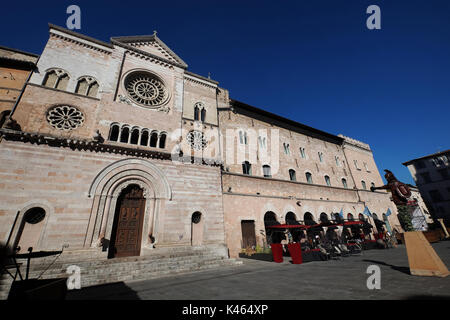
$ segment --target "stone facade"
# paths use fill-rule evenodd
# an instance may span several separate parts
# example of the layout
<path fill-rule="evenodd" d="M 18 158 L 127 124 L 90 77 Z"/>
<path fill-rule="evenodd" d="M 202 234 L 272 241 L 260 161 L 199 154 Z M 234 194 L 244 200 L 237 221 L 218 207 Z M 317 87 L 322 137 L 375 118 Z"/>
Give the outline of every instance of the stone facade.
<path fill-rule="evenodd" d="M 356 220 L 366 207 L 380 216 L 389 209 L 393 212 L 386 222 L 400 230 L 395 208 L 386 192 L 370 192 L 370 184 L 381 185 L 382 181 L 369 146 L 350 138 L 337 136 L 312 128 L 230 99 L 228 91 L 218 86 L 218 82 L 187 71 L 187 64 L 164 44 L 156 35 L 112 38 L 109 44 L 50 24 L 50 37 L 12 117 L 20 126 L 20 130 L 2 127 L 0 182 L 0 240 L 25 251 L 29 247 L 39 250 L 60 249 L 65 243 L 73 250 L 112 250 L 108 245 L 117 227 L 116 222 L 122 209 L 122 197 L 129 186 L 136 186 L 143 194 L 144 208 L 139 256 L 161 247 L 213 245 L 226 244 L 232 257 L 236 257 L 242 247 L 241 220 L 254 221 L 257 244 L 264 244 L 264 215 L 270 211 L 283 223 L 289 211 L 300 221 L 310 212 L 318 222 L 320 213 L 352 215 Z M 251 172 L 242 173 L 244 160 L 251 166 Z"/>
<path fill-rule="evenodd" d="M 450 150 L 445 150 L 447 151 L 440 152 L 415 159 L 403 163 L 409 170 L 431 215 L 433 219 L 444 219 L 446 224 L 450 224 Z"/>
<path fill-rule="evenodd" d="M 325 212 L 330 220 L 333 214 L 343 213 L 345 219 L 349 218 L 349 214 L 357 219 L 367 205 L 372 214 L 388 223 L 391 229 L 402 230 L 398 221 L 396 208 L 387 192 L 370 192 L 371 183 L 378 186 L 383 183 L 369 146 L 353 139 L 341 136 L 334 136 L 233 100 L 229 109 L 219 109 L 220 129 L 224 137 L 223 152 L 225 170 L 222 175 L 226 237 L 231 256 L 236 257 L 242 248 L 241 221 L 253 221 L 255 226 L 256 244 L 263 247 L 266 240 L 264 217 L 267 212 L 275 213 L 278 223 L 286 223 L 286 214 L 293 213 L 297 221 L 304 222 L 304 216 L 308 213 L 312 214 L 316 222 L 320 221 L 320 214 Z M 242 164 L 245 160 L 251 164 L 250 172 L 244 174 Z M 270 177 L 264 177 L 263 165 L 270 165 Z M 386 218 L 384 215 L 389 208 L 393 214 Z M 246 133 L 241 141 L 240 130 Z M 375 226 L 374 217 L 368 220 Z M 365 189 L 360 182 L 366 181 Z M 307 176 L 308 172 L 311 176 L 309 183 Z M 290 171 L 295 171 L 292 177 Z"/>
<path fill-rule="evenodd" d="M 140 255 L 159 247 L 225 244 L 221 185 L 220 154 L 212 152 L 210 163 L 192 163 L 179 156 L 181 152 L 189 155 L 190 144 L 186 142 L 186 134 L 192 131 L 218 131 L 216 107 L 228 99 L 227 91 L 217 89 L 217 82 L 187 72 L 185 63 L 165 46 L 157 36 L 111 38 L 111 43 L 105 43 L 50 24 L 50 37 L 34 72 L 12 117 L 21 125 L 21 131 L 2 128 L 0 187 L 0 240 L 12 246 L 19 245 L 23 251 L 32 246 L 34 251 L 60 249 L 66 243 L 71 250 L 84 249 L 102 250 L 112 236 L 119 196 L 127 186 L 136 185 L 144 191 L 145 203 Z M 147 105 L 131 98 L 126 77 L 134 74 L 146 76 L 140 88 L 147 91 L 142 93 L 152 104 L 154 95 L 164 93 L 164 100 L 158 105 Z M 33 208 L 43 208 L 46 216 L 36 224 L 26 222 L 25 215 Z M 195 121 L 193 114 L 194 104 L 200 101 L 206 109 L 206 121 Z M 81 90 L 86 78 L 96 91 Z M 112 139 L 114 125 L 120 131 L 118 139 Z M 200 213 L 200 222 L 192 222 L 193 213 Z M 153 133 L 157 134 L 152 146 Z M 172 154 L 176 156 L 176 161 L 172 161 Z"/>

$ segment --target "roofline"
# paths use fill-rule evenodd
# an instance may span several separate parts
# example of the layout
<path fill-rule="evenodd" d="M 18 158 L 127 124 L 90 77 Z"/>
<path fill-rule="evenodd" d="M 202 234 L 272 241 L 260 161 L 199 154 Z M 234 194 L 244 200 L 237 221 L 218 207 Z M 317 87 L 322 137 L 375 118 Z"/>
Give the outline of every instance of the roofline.
<path fill-rule="evenodd" d="M 202 80 L 213 83 L 213 84 L 218 85 L 219 83 L 219 82 L 203 76 L 197 74 L 186 70 L 185 73 L 186 74 L 190 76 L 197 77 L 201 79 Z"/>
<path fill-rule="evenodd" d="M 439 152 L 432 154 L 421 157 L 407 161 L 403 163 L 401 163 L 405 166 L 409 165 L 410 164 L 415 161 L 422 160 L 429 158 L 435 157 L 441 155 L 448 153 L 450 153 L 450 149 L 448 149 L 441 152 Z"/>
<path fill-rule="evenodd" d="M 100 45 L 113 49 L 115 47 L 110 43 L 109 43 L 96 39 L 68 29 L 49 23 L 49 25 L 48 23 L 49 29 L 54 29 L 68 34 L 97 44 Z"/>
<path fill-rule="evenodd" d="M 111 42 L 118 41 L 116 42 L 125 43 L 143 42 L 154 41 L 158 42 L 159 45 L 170 54 L 176 58 L 174 59 L 178 61 L 176 62 L 185 68 L 189 67 L 188 66 L 187 63 L 182 59 L 174 52 L 155 34 L 151 35 L 145 35 L 129 36 L 111 37 Z"/>
<path fill-rule="evenodd" d="M 38 58 L 40 57 L 40 55 L 24 51 L 17 49 L 4 46 L 0 45 L 0 49 L 7 50 L 22 54 Z"/>
<path fill-rule="evenodd" d="M 294 127 L 300 129 L 300 132 L 308 135 L 314 137 L 318 138 L 319 137 L 323 139 L 325 137 L 330 142 L 337 144 L 342 145 L 344 141 L 344 139 L 335 135 L 326 132 L 303 124 L 287 118 L 278 115 L 250 105 L 241 102 L 234 99 L 230 99 L 230 104 L 235 107 L 244 109 L 251 112 L 256 113 L 268 118 L 273 119 Z"/>

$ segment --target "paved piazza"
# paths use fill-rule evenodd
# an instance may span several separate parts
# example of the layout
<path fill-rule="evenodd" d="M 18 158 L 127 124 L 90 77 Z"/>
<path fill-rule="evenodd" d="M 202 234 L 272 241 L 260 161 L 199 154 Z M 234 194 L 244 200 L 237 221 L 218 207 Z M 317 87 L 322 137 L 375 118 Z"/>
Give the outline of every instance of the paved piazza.
<path fill-rule="evenodd" d="M 145 281 L 120 283 L 87 288 L 69 292 L 67 299 L 125 299 L 168 300 L 172 299 L 189 300 L 208 299 L 215 300 L 228 299 L 232 300 L 259 299 L 378 299 L 450 299 L 450 277 L 443 278 L 433 277 L 421 277 L 409 275 L 408 261 L 405 247 L 401 245 L 396 249 L 364 251 L 362 255 L 343 258 L 339 260 L 320 262 L 311 262 L 300 265 L 292 265 L 288 257 L 282 264 L 244 259 L 244 265 L 236 267 L 226 267 L 218 270 L 194 273 Z M 381 290 L 367 290 L 366 281 L 369 276 L 366 272 L 368 266 L 375 264 L 381 267 Z M 443 241 L 432 245 L 448 268 L 450 265 L 450 241 Z"/>

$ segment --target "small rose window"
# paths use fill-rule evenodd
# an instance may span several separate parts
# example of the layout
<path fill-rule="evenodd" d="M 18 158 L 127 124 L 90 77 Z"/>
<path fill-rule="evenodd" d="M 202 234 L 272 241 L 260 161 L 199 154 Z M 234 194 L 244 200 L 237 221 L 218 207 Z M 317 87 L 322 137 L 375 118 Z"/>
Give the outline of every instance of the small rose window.
<path fill-rule="evenodd" d="M 50 109 L 47 114 L 47 120 L 50 125 L 55 128 L 61 130 L 68 131 L 76 129 L 81 126 L 84 122 L 85 118 L 83 113 L 75 107 L 64 105 L 59 105 L 61 106 L 56 106 Z"/>

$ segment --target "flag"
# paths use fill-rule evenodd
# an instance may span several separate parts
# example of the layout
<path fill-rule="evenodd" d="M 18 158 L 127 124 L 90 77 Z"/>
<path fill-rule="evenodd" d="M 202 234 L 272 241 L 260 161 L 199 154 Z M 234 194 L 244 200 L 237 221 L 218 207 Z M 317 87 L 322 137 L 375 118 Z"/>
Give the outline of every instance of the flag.
<path fill-rule="evenodd" d="M 364 214 L 369 217 L 372 217 L 372 215 L 367 206 L 366 205 L 363 213 Z"/>
<path fill-rule="evenodd" d="M 344 218 L 343 212 L 343 208 L 342 207 L 340 213 L 339 211 L 339 216 L 342 218 Z"/>
<path fill-rule="evenodd" d="M 386 216 L 390 216 L 391 215 L 391 211 L 389 207 L 386 213 Z"/>

